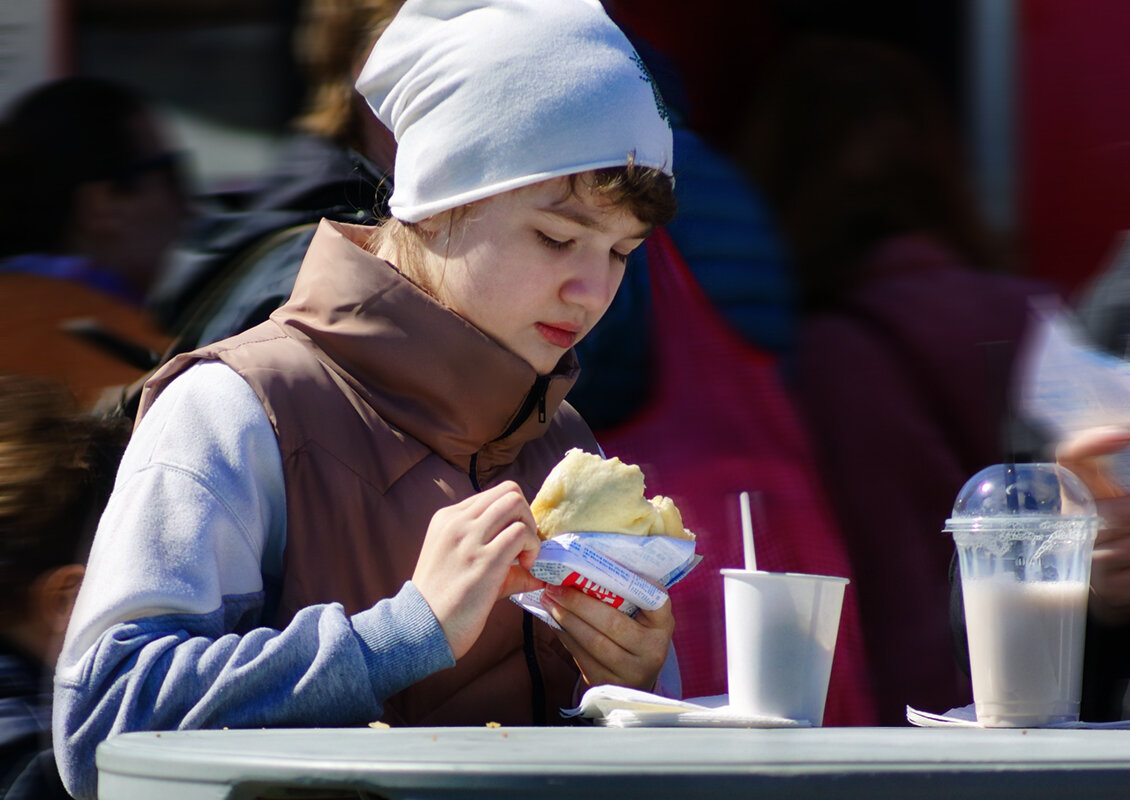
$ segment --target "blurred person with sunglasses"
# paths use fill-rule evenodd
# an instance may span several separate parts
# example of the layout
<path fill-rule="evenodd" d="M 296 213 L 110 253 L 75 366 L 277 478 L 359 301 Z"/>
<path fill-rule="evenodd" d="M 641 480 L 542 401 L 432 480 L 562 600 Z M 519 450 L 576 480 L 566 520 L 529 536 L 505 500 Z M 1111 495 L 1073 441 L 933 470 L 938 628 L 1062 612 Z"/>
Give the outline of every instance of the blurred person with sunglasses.
<path fill-rule="evenodd" d="M 168 340 L 140 308 L 162 261 L 181 230 L 188 208 L 180 155 L 173 147 L 150 100 L 130 87 L 93 77 L 69 77 L 39 85 L 14 102 L 0 123 L 0 285 L 6 311 L 0 326 L 0 342 L 22 342 L 22 347 L 0 347 L 0 369 L 62 380 L 85 402 L 98 401 L 106 388 L 130 383 L 151 365 Z"/>

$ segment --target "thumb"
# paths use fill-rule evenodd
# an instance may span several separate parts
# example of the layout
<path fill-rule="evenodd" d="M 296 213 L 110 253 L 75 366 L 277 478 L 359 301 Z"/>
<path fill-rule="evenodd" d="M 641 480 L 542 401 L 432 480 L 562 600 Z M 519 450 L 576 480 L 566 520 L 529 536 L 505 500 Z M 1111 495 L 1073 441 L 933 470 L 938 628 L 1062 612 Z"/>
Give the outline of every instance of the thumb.
<path fill-rule="evenodd" d="M 534 577 L 525 567 L 515 564 L 510 567 L 507 575 L 503 582 L 499 592 L 499 598 L 503 598 L 516 593 L 534 591 L 545 588 L 545 582 Z"/>

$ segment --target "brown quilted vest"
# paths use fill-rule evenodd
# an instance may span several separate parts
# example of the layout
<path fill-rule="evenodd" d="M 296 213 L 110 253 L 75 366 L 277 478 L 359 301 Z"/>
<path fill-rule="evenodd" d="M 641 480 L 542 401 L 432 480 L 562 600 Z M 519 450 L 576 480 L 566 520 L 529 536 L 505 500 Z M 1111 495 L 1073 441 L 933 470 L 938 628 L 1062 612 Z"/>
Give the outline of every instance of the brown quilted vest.
<path fill-rule="evenodd" d="M 259 396 L 278 436 L 286 485 L 287 534 L 279 608 L 269 624 L 281 628 L 304 606 L 337 601 L 351 614 L 396 594 L 411 575 L 432 513 L 507 478 L 517 481 L 530 500 L 548 472 L 570 446 L 597 451 L 589 428 L 563 399 L 576 377 L 575 357 L 567 353 L 555 374 L 540 378 L 527 363 L 430 298 L 383 261 L 357 246 L 370 229 L 323 221 L 314 238 L 289 301 L 266 322 L 242 334 L 173 360 L 147 384 L 141 403 L 142 413 L 170 380 L 197 360 L 219 359 L 237 370 Z M 391 697 L 384 706 L 386 722 L 407 725 L 561 722 L 557 709 L 571 705 L 578 670 L 550 628 L 505 599 L 496 605 L 478 642 L 454 667 L 435 674 Z"/>

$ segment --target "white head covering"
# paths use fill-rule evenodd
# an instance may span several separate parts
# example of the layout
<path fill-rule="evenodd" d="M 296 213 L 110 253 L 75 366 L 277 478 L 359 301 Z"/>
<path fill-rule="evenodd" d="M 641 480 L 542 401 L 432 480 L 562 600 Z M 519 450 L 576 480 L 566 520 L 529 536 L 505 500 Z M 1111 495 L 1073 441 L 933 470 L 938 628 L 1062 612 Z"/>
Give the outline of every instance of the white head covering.
<path fill-rule="evenodd" d="M 648 71 L 625 36 L 608 17 L 597 0 L 408 0 L 375 45 L 355 85 L 398 141 L 390 210 L 401 221 L 415 222 L 445 210 L 554 177 L 633 162 L 672 174 L 672 136 L 668 113 Z"/>

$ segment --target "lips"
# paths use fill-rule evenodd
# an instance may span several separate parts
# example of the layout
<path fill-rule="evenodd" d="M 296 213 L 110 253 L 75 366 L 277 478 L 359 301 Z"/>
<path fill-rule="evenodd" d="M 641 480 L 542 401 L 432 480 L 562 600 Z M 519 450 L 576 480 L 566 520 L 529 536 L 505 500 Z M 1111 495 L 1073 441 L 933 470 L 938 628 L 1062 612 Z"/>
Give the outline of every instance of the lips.
<path fill-rule="evenodd" d="M 581 328 L 575 324 L 561 322 L 557 323 L 544 323 L 538 322 L 536 327 L 540 335 L 549 343 L 560 348 L 567 349 L 574 345 L 578 338 Z"/>

